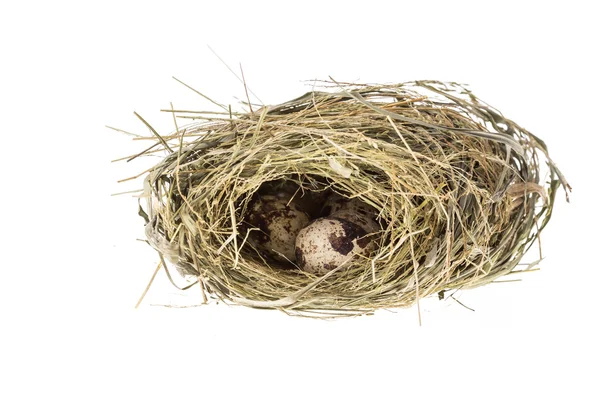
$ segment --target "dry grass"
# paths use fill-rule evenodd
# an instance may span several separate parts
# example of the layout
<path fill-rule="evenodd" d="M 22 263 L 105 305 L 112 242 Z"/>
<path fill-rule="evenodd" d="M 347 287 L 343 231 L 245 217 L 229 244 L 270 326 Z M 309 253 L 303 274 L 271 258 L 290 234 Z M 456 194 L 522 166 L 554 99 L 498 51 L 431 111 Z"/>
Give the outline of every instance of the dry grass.
<path fill-rule="evenodd" d="M 152 140 L 157 144 L 138 156 L 168 152 L 148 173 L 144 181 L 145 208 L 139 212 L 147 219 L 146 231 L 149 243 L 182 273 L 198 282 L 208 298 L 260 308 L 274 308 L 296 315 L 327 317 L 370 313 L 377 309 L 410 306 L 422 298 L 447 289 L 479 287 L 518 270 L 518 263 L 549 221 L 558 187 L 570 188 L 549 157 L 544 143 L 457 84 L 420 81 L 394 85 L 369 86 L 322 82 L 323 91 L 315 91 L 281 105 L 260 108 L 251 113 L 205 113 L 172 111 L 179 120 L 192 118 L 198 121 L 164 137 L 153 131 Z M 242 229 L 244 212 L 251 197 L 265 181 L 293 179 L 306 191 L 334 190 L 348 197 L 357 197 L 380 210 L 379 218 L 382 229 L 377 252 L 319 278 L 297 269 L 285 270 L 270 266 L 246 239 L 247 230 Z"/>

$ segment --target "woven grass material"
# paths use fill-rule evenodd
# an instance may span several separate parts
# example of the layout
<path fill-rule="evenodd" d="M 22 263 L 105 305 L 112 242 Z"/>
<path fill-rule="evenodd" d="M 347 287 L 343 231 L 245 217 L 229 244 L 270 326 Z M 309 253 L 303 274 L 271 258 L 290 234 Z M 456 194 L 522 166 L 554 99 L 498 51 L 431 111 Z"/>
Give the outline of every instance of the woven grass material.
<path fill-rule="evenodd" d="M 394 85 L 364 85 L 323 83 L 320 89 L 285 103 L 243 113 L 208 114 L 172 111 L 179 118 L 192 118 L 200 120 L 168 136 L 154 136 L 169 153 L 146 175 L 144 196 L 148 202 L 141 213 L 147 220 L 146 231 L 148 242 L 184 275 L 199 282 L 206 297 L 246 306 L 277 309 L 296 315 L 329 317 L 370 313 L 379 308 L 409 307 L 423 297 L 451 289 L 465 289 L 483 285 L 533 266 L 517 266 L 550 219 L 557 189 L 562 185 L 568 191 L 568 184 L 548 155 L 545 143 L 457 84 L 422 81 Z M 244 217 L 248 203 L 264 182 L 289 179 L 301 185 L 298 196 L 304 191 L 334 191 L 348 197 L 356 197 L 380 210 L 378 219 L 382 227 L 375 252 L 320 277 L 296 269 L 282 269 L 269 264 L 247 240 Z"/>

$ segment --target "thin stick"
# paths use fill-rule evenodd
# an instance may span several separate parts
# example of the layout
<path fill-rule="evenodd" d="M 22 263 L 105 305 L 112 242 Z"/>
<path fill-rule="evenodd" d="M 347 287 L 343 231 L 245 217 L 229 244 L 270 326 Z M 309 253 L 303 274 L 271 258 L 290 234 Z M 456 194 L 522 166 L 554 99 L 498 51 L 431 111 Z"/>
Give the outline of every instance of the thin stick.
<path fill-rule="evenodd" d="M 182 113 L 199 114 L 220 115 L 227 115 L 230 113 L 218 111 L 200 111 L 188 110 L 162 109 L 159 111 L 163 112 L 174 113 Z M 244 113 L 235 113 L 233 114 L 240 115 L 244 115 Z"/>
<path fill-rule="evenodd" d="M 139 178 L 139 177 L 152 170 L 155 167 L 152 167 L 134 176 L 127 178 L 122 179 L 118 181 L 117 182 L 117 183 L 121 183 Z"/>
<path fill-rule="evenodd" d="M 254 114 L 252 107 L 252 105 L 248 94 L 248 90 L 244 74 L 241 63 L 240 64 L 240 69 L 243 81 L 244 88 L 246 96 L 248 103 L 248 105 L 250 109 L 250 113 L 253 114 Z"/>
<path fill-rule="evenodd" d="M 474 312 L 475 311 L 474 309 L 467 306 L 454 297 L 452 293 L 450 296 L 450 297 L 459 304 L 465 308 L 469 310 Z"/>
<path fill-rule="evenodd" d="M 207 96 L 195 89 L 178 79 L 174 77 L 172 77 L 172 78 L 186 87 L 212 103 L 224 109 L 225 110 L 227 110 L 227 108 L 223 105 L 213 100 Z"/>
<path fill-rule="evenodd" d="M 138 193 L 143 191 L 143 189 L 136 189 L 138 190 L 134 190 L 121 192 L 111 194 L 111 196 L 116 196 L 126 194 Z"/>
<path fill-rule="evenodd" d="M 176 118 L 174 109 L 173 104 L 171 101 L 170 104 L 173 120 L 176 130 L 176 134 L 179 135 L 179 128 L 177 122 L 177 118 Z M 181 147 L 181 142 L 180 144 L 180 149 Z"/>
<path fill-rule="evenodd" d="M 240 82 L 244 82 L 243 81 L 233 70 L 210 46 L 211 45 L 207 45 L 210 50 L 224 65 Z M 264 105 L 264 103 L 249 87 L 248 89 L 253 95 L 257 100 L 259 100 L 262 105 Z"/>
<path fill-rule="evenodd" d="M 151 167 L 146 170 L 141 172 L 138 174 L 134 176 L 130 176 L 129 178 L 125 178 L 117 181 L 117 183 L 121 183 L 133 180 L 134 179 L 136 179 L 148 172 L 152 171 L 154 168 L 155 167 Z"/>
<path fill-rule="evenodd" d="M 160 143 L 158 142 L 157 142 L 153 144 L 153 145 L 139 153 L 127 159 L 126 162 L 129 162 L 143 155 L 154 148 L 155 147 Z"/>
<path fill-rule="evenodd" d="M 192 287 L 198 283 L 198 281 L 192 283 L 188 285 L 183 287 L 183 288 L 178 286 L 173 280 L 169 270 L 166 265 L 163 255 L 159 252 L 159 256 L 164 267 L 167 277 L 170 282 L 176 289 L 184 291 Z"/>
<path fill-rule="evenodd" d="M 197 278 L 201 292 L 202 297 L 203 301 L 203 304 L 206 304 L 208 300 L 205 291 L 205 287 L 204 283 L 201 279 L 199 275 Z"/>
<path fill-rule="evenodd" d="M 134 115 L 136 115 L 151 131 L 159 140 L 163 145 L 169 152 L 173 153 L 173 151 L 166 142 L 151 125 L 147 122 L 136 112 L 134 112 Z"/>
<path fill-rule="evenodd" d="M 151 278 L 146 287 L 135 306 L 135 309 L 137 309 L 145 297 L 151 286 L 158 272 L 161 268 L 163 263 L 162 264 L 162 259 L 158 264 L 156 268 L 151 277 Z"/>
<path fill-rule="evenodd" d="M 127 135 L 133 136 L 139 138 L 144 136 L 137 134 L 133 133 L 117 128 L 106 125 L 104 126 L 107 128 L 113 130 L 117 132 L 126 134 Z"/>
<path fill-rule="evenodd" d="M 543 258 L 542 248 L 541 237 L 541 233 L 539 228 L 538 219 L 536 215 L 534 218 L 537 236 L 538 245 L 539 249 L 539 259 L 542 260 Z"/>
<path fill-rule="evenodd" d="M 420 305 L 419 292 L 419 281 L 418 270 L 419 264 L 415 258 L 414 247 L 413 235 L 409 233 L 410 237 L 409 238 L 411 257 L 412 257 L 414 273 L 415 281 L 415 290 L 416 302 L 418 314 L 419 326 L 422 326 L 422 321 Z"/>

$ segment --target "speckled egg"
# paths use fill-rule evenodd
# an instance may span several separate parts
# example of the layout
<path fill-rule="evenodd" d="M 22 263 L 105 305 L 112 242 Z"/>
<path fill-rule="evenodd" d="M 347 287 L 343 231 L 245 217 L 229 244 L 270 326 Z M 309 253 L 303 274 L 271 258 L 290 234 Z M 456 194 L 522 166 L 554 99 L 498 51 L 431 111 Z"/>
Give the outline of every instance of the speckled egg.
<path fill-rule="evenodd" d="M 367 204 L 358 198 L 354 198 L 350 199 L 342 196 L 336 193 L 334 193 L 327 198 L 322 208 L 322 215 L 327 216 L 342 210 L 346 210 L 374 218 L 379 214 L 375 208 Z"/>
<path fill-rule="evenodd" d="M 322 211 L 324 215 L 346 219 L 359 225 L 369 233 L 372 233 L 380 230 L 380 226 L 375 220 L 378 213 L 376 209 L 357 198 L 349 199 L 338 194 L 333 194 L 325 201 Z"/>
<path fill-rule="evenodd" d="M 260 189 L 260 194 L 271 196 L 276 196 L 282 199 L 291 200 L 303 211 L 314 217 L 320 216 L 320 212 L 323 205 L 329 194 L 327 190 L 323 188 L 313 191 L 305 188 L 301 188 L 295 181 L 281 179 L 283 180 L 270 181 L 263 184 Z"/>
<path fill-rule="evenodd" d="M 337 218 L 345 219 L 354 223 L 358 225 L 362 228 L 368 233 L 372 233 L 377 232 L 381 230 L 381 228 L 374 218 L 368 215 L 351 210 L 346 209 L 342 209 L 331 214 L 330 213 L 330 217 Z"/>
<path fill-rule="evenodd" d="M 295 259 L 295 245 L 296 237 L 302 228 L 306 227 L 310 222 L 310 218 L 309 214 L 301 210 L 294 201 L 288 203 L 288 199 L 265 195 L 256 198 L 251 205 L 246 219 L 249 226 L 259 229 L 250 231 L 249 239 L 257 248 L 276 260 L 281 261 L 289 260 L 292 261 Z"/>
<path fill-rule="evenodd" d="M 340 195 L 336 193 L 332 193 L 332 194 L 328 196 L 323 204 L 321 211 L 321 215 L 328 216 L 333 213 L 340 210 L 347 203 L 349 199 Z"/>
<path fill-rule="evenodd" d="M 318 275 L 322 275 L 342 265 L 350 265 L 350 260 L 360 254 L 366 254 L 370 249 L 371 237 L 368 236 L 366 231 L 358 225 L 345 219 L 332 217 L 324 217 L 316 220 L 300 231 L 296 239 L 295 255 L 298 265 L 305 271 Z"/>

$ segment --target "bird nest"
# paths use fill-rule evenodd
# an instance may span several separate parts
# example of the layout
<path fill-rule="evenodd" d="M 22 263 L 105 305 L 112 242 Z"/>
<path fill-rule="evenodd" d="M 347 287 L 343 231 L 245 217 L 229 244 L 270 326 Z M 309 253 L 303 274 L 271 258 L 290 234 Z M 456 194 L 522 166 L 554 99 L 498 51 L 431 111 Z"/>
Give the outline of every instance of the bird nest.
<path fill-rule="evenodd" d="M 171 264 L 193 284 L 200 285 L 204 298 L 259 308 L 278 309 L 294 315 L 330 317 L 371 313 L 376 309 L 411 306 L 421 298 L 449 290 L 479 287 L 506 275 L 530 269 L 536 262 L 523 266 L 520 261 L 550 219 L 557 189 L 562 185 L 566 192 L 570 187 L 549 156 L 544 142 L 480 100 L 460 84 L 419 81 L 392 85 L 361 85 L 324 82 L 319 89 L 283 104 L 252 109 L 248 112 L 198 113 L 170 110 L 179 118 L 194 118 L 199 120 L 164 137 L 152 129 L 155 146 L 140 155 L 165 151 L 165 155 L 146 175 L 139 213 L 145 218 L 148 243 L 159 252 L 165 270 Z M 319 277 L 295 267 L 284 268 L 264 256 L 249 239 L 246 214 L 254 196 L 272 182 L 294 182 L 299 198 L 333 191 L 347 198 L 357 198 L 378 210 L 377 221 L 382 230 L 377 233 L 375 250 Z"/>

